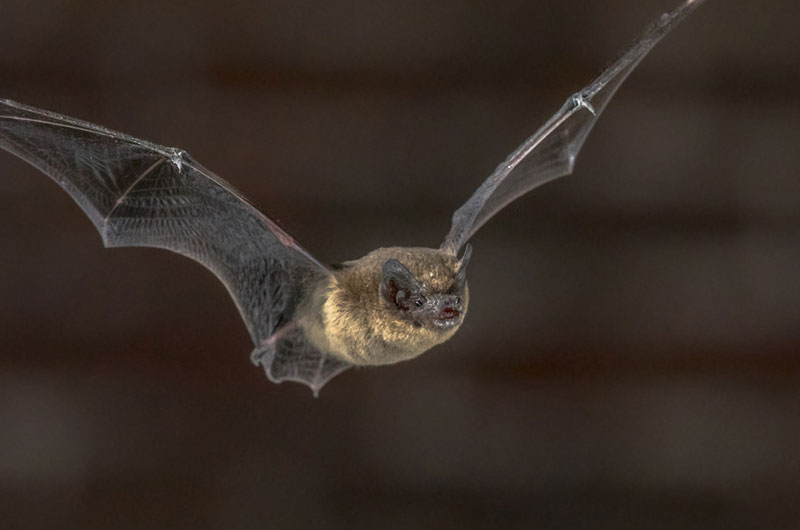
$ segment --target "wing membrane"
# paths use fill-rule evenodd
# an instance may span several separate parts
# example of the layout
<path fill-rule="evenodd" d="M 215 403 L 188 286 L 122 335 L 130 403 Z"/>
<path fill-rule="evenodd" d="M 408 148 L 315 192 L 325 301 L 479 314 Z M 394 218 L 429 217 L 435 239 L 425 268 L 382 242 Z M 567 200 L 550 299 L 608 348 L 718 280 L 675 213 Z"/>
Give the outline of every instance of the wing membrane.
<path fill-rule="evenodd" d="M 451 229 L 440 247 L 455 254 L 483 224 L 509 203 L 535 188 L 555 179 L 572 173 L 576 157 L 592 128 L 614 94 L 627 77 L 654 46 L 686 16 L 705 0 L 689 0 L 671 12 L 665 14 L 646 30 L 642 37 L 610 67 L 585 88 L 568 98 L 564 105 L 533 135 L 503 161 L 466 202 L 453 215 Z"/>
<path fill-rule="evenodd" d="M 226 182 L 201 166 L 183 151 L 150 143 L 85 122 L 9 101 L 0 101 L 0 146 L 31 163 L 61 185 L 81 207 L 98 229 L 106 246 L 147 246 L 163 248 L 181 254 L 201 263 L 210 270 L 225 284 L 241 313 L 259 354 L 254 360 L 264 365 L 270 378 L 276 381 L 287 379 L 300 380 L 317 389 L 332 376 L 331 366 L 340 371 L 348 365 L 326 357 L 305 342 L 301 334 L 294 333 L 290 351 L 279 351 L 285 342 L 269 340 L 286 327 L 290 327 L 297 307 L 306 289 L 330 272 L 270 219 L 258 211 Z M 301 351 L 303 356 L 293 358 L 292 353 Z M 293 367 L 294 362 L 302 364 L 302 369 Z"/>

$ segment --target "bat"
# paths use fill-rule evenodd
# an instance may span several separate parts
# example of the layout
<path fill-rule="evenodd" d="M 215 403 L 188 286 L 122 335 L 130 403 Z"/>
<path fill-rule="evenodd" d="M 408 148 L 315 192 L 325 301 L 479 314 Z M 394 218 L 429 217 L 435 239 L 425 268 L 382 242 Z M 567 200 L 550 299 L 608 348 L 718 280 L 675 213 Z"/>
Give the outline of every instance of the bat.
<path fill-rule="evenodd" d="M 183 150 L 159 145 L 80 120 L 7 100 L 0 100 L 0 147 L 38 168 L 65 189 L 95 225 L 106 247 L 145 246 L 164 248 L 201 263 L 222 281 L 233 299 L 253 341 L 252 363 L 262 366 L 271 382 L 294 381 L 308 385 L 316 396 L 325 383 L 350 367 L 385 365 L 411 359 L 454 336 L 468 311 L 469 297 L 466 272 L 471 252 L 470 237 L 499 210 L 529 191 L 556 178 L 571 174 L 578 154 L 591 129 L 620 85 L 654 46 L 704 0 L 689 0 L 659 18 L 625 53 L 590 84 L 568 98 L 561 108 L 501 164 L 453 214 L 451 227 L 439 248 L 380 247 L 361 258 L 330 267 L 317 260 L 271 218 L 261 213 L 228 183 L 201 165 Z"/>

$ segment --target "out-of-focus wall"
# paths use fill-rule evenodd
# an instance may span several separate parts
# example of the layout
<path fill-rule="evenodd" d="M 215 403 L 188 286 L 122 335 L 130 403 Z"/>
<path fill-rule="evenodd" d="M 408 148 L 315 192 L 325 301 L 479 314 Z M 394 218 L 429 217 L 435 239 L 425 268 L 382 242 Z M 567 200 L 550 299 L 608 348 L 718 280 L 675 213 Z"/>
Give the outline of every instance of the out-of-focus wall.
<path fill-rule="evenodd" d="M 624 85 L 589 138 L 572 177 L 547 185 L 507 208 L 473 238 L 470 315 L 458 336 L 415 361 L 388 368 L 352 370 L 331 382 L 317 399 L 297 384 L 272 385 L 247 359 L 252 345 L 224 288 L 197 264 L 156 249 L 104 250 L 89 221 L 56 185 L 11 155 L 0 154 L 0 518 L 8 528 L 704 528 L 796 528 L 799 516 L 800 372 L 800 39 L 796 38 L 797 3 L 789 0 L 710 0 L 661 43 Z M 602 70 L 647 24 L 676 3 L 664 0 L 587 2 L 572 0 L 345 2 L 280 1 L 211 3 L 23 1 L 4 2 L 0 24 L 0 96 L 47 108 L 188 151 L 245 193 L 326 263 L 342 262 L 382 245 L 439 245 L 451 213 L 495 166 L 571 94 Z"/>

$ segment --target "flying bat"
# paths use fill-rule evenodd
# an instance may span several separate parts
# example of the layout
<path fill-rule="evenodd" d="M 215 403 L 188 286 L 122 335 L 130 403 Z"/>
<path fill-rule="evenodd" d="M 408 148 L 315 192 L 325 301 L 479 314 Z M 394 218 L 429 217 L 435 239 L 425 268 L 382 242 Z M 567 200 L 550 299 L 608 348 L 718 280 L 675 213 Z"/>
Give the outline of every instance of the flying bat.
<path fill-rule="evenodd" d="M 158 145 L 90 123 L 7 100 L 0 100 L 0 147 L 32 164 L 62 186 L 92 220 L 106 247 L 147 246 L 163 248 L 186 256 L 204 265 L 224 283 L 235 303 L 255 344 L 250 360 L 263 367 L 272 382 L 291 380 L 307 384 L 316 395 L 329 380 L 351 366 L 386 365 L 413 358 L 452 337 L 463 322 L 470 302 L 466 274 L 471 251 L 468 241 L 484 223 L 513 200 L 544 183 L 571 173 L 577 156 L 592 127 L 620 85 L 658 41 L 705 0 L 690 0 L 660 17 L 631 48 L 590 84 L 568 98 L 559 110 L 499 166 L 452 216 L 452 226 L 439 248 L 385 247 L 338 266 L 327 266 L 316 259 L 274 221 L 258 210 L 228 183 L 198 163 L 183 150 Z"/>

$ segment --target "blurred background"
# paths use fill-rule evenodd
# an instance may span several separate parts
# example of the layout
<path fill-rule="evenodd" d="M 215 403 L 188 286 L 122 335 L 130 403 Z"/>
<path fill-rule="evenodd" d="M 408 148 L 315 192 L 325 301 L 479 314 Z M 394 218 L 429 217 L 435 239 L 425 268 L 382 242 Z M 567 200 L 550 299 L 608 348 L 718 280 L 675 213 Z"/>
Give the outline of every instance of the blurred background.
<path fill-rule="evenodd" d="M 179 528 L 450 529 L 795 528 L 800 526 L 800 303 L 800 39 L 796 35 L 797 3 L 792 0 L 711 0 L 658 45 L 617 94 L 586 144 L 573 176 L 547 185 L 504 210 L 473 238 L 470 315 L 455 338 L 412 362 L 386 368 L 350 370 L 327 385 L 319 399 L 297 384 L 272 385 L 249 361 L 252 344 L 226 291 L 205 268 L 155 248 L 104 250 L 89 220 L 58 186 L 10 154 L 0 153 L 0 516 L 4 529 Z M 72 115 L 166 145 L 180 146 L 235 185 L 324 262 L 338 263 L 386 245 L 439 245 L 452 213 L 508 153 L 617 56 L 656 16 L 678 4 L 674 0 L 394 1 L 231 0 L 220 2 L 5 0 L 0 21 L 0 96 Z"/>

